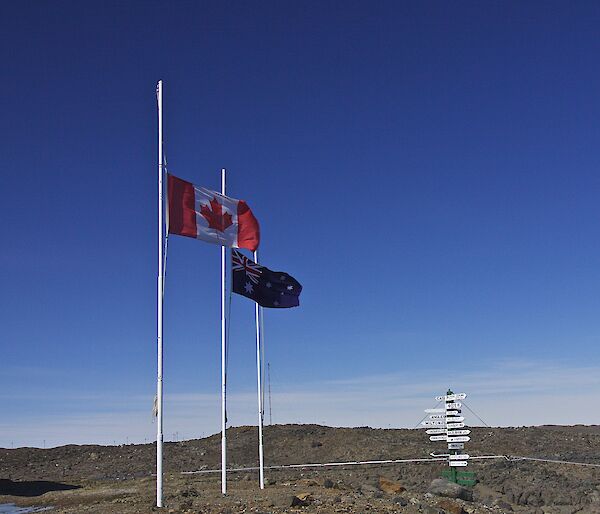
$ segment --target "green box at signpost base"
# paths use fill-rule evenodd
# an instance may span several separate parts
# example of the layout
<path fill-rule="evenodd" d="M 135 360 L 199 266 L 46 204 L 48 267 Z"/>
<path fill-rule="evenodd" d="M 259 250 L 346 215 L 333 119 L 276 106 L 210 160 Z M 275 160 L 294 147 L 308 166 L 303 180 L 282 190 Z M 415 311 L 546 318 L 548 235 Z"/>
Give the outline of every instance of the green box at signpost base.
<path fill-rule="evenodd" d="M 475 472 L 469 471 L 459 471 L 454 467 L 442 471 L 442 478 L 444 478 L 451 482 L 457 483 L 457 484 L 465 486 L 474 486 L 476 483 Z"/>

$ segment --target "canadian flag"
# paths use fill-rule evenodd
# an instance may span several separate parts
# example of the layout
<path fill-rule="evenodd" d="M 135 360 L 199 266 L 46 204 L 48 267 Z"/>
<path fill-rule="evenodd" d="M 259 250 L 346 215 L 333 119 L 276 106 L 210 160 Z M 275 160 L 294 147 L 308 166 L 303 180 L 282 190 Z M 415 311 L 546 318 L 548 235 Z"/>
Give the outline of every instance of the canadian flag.
<path fill-rule="evenodd" d="M 254 251 L 258 248 L 260 239 L 259 223 L 245 201 L 231 198 L 216 192 L 195 185 L 172 175 L 168 173 L 168 217 L 169 233 L 195 238 L 208 242 L 224 246 L 238 248 L 244 248 Z"/>

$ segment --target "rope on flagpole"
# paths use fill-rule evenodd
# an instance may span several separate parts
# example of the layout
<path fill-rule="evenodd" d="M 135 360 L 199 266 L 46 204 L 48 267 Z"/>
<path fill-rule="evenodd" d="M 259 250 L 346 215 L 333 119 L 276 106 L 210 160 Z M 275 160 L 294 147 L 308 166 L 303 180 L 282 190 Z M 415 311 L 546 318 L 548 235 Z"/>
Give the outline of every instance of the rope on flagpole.
<path fill-rule="evenodd" d="M 163 181 L 164 185 L 164 192 L 163 196 L 165 199 L 165 226 L 163 264 L 163 272 L 162 293 L 163 301 L 164 299 L 166 278 L 167 262 L 167 255 L 169 236 L 169 220 L 168 197 L 168 179 L 167 181 Z M 168 173 L 168 169 L 166 153 L 164 149 L 164 139 L 163 141 L 163 174 L 165 177 Z"/>
<path fill-rule="evenodd" d="M 168 174 L 166 155 L 164 151 L 164 139 L 163 142 L 163 197 L 165 200 L 166 209 L 165 210 L 165 228 L 163 252 L 162 283 L 161 297 L 164 303 L 165 291 L 167 262 L 168 240 L 169 242 L 168 231 L 169 224 L 168 221 L 168 196 L 167 181 L 164 180 L 164 175 Z M 155 395 L 153 400 L 152 415 L 152 423 L 157 419 L 159 413 L 158 402 L 158 395 Z"/>
<path fill-rule="evenodd" d="M 162 295 L 164 301 L 165 292 L 166 274 L 167 253 L 168 247 L 168 240 L 169 240 L 168 236 L 169 235 L 165 236 L 164 255 L 163 276 L 162 291 Z"/>
<path fill-rule="evenodd" d="M 226 377 L 228 372 L 229 359 L 230 347 L 230 321 L 232 309 L 232 296 L 231 287 L 229 287 L 228 290 L 227 313 L 226 324 L 227 327 L 226 332 L 225 347 L 226 345 L 225 366 L 225 371 Z"/>
<path fill-rule="evenodd" d="M 266 375 L 265 366 L 265 358 L 266 348 L 265 343 L 264 320 L 264 309 L 259 309 L 260 320 L 261 342 L 261 348 L 262 352 L 261 361 L 261 393 L 262 397 L 261 406 L 262 411 L 261 414 L 261 418 L 264 425 L 265 399 L 265 379 Z"/>

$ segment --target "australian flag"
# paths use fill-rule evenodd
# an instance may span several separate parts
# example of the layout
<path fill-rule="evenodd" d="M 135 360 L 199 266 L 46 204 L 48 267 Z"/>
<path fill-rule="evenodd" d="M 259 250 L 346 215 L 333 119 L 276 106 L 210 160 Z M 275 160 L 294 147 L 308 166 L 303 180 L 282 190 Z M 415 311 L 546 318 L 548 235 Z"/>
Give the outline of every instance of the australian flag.
<path fill-rule="evenodd" d="M 263 307 L 274 308 L 287 308 L 299 306 L 299 298 L 302 288 L 301 284 L 288 274 L 283 272 L 273 271 L 250 260 L 237 250 L 232 249 L 232 260 L 233 292 L 244 296 L 253 300 Z"/>

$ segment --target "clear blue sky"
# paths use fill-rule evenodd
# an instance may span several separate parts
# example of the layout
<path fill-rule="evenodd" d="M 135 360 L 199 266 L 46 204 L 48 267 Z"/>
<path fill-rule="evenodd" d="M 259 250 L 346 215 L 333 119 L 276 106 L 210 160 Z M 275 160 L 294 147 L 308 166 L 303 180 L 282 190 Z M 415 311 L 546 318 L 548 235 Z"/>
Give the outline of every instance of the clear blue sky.
<path fill-rule="evenodd" d="M 169 168 L 174 174 L 209 188 L 219 188 L 219 168 L 229 168 L 229 194 L 247 200 L 261 223 L 263 263 L 294 275 L 304 286 L 300 308 L 266 313 L 266 342 L 279 421 L 317 421 L 332 424 L 371 424 L 372 418 L 349 419 L 326 402 L 328 392 L 346 382 L 387 378 L 389 390 L 399 392 L 408 383 L 423 383 L 413 400 L 425 409 L 449 384 L 459 390 L 475 376 L 516 378 L 516 370 L 552 370 L 527 387 L 543 396 L 563 391 L 572 377 L 595 376 L 600 365 L 600 241 L 598 197 L 600 192 L 600 5 L 596 2 L 29 2 L 4 2 L 1 8 L 3 235 L 1 304 L 0 445 L 152 439 L 151 403 L 155 388 L 156 164 L 156 81 L 164 79 L 165 137 Z M 219 247 L 173 236 L 170 243 L 165 318 L 165 430 L 191 437 L 219 430 Z M 252 303 L 234 297 L 231 322 L 230 391 L 252 413 L 255 374 Z M 375 425 L 409 426 L 420 417 L 419 410 L 402 411 L 401 400 Z M 286 396 L 306 393 L 325 401 L 317 416 L 314 402 L 286 416 Z M 573 388 L 571 399 L 600 391 L 599 381 Z M 236 413 L 232 405 L 232 424 L 254 422 Z M 525 415 L 513 424 L 549 421 Z M 495 423 L 512 424 L 505 418 L 489 411 Z M 493 394 L 479 405 L 483 412 L 494 400 Z M 559 422 L 600 421 L 588 416 Z"/>

